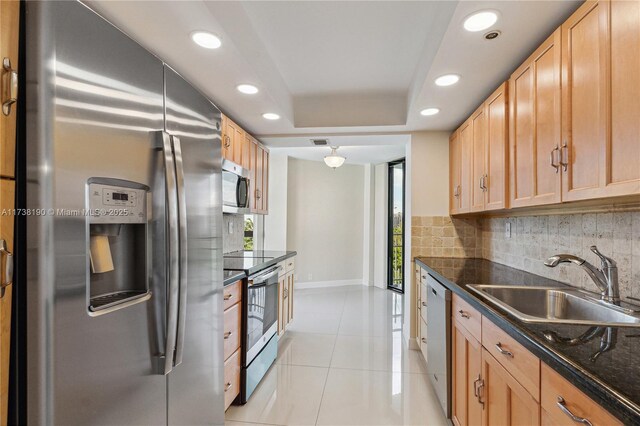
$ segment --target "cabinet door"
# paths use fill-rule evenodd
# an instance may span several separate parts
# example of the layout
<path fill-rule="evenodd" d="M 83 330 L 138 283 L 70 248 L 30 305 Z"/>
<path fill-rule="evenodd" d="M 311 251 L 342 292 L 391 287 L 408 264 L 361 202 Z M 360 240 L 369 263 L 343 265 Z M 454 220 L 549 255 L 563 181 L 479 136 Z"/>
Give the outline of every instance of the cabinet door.
<path fill-rule="evenodd" d="M 291 323 L 293 319 L 293 315 L 294 293 L 294 273 L 290 271 L 287 275 L 288 293 L 287 292 L 288 306 L 288 311 L 287 324 Z"/>
<path fill-rule="evenodd" d="M 601 178 L 604 183 L 604 196 L 616 196 L 640 193 L 640 118 L 640 56 L 640 1 L 612 1 L 601 4 L 605 25 L 609 32 L 603 31 L 603 37 L 609 37 L 609 41 L 604 48 L 607 76 L 601 80 L 605 87 L 601 90 L 608 94 L 609 110 L 603 155 L 603 164 L 600 168 L 604 174 Z"/>
<path fill-rule="evenodd" d="M 604 172 L 602 162 L 605 143 L 605 118 L 606 104 L 601 82 L 605 77 L 603 60 L 604 56 L 601 36 L 602 32 L 600 12 L 607 6 L 603 3 L 585 2 L 562 26 L 562 104 L 563 116 L 562 120 L 563 134 L 562 150 L 563 176 L 562 201 L 570 201 L 597 197 L 601 195 L 600 186 L 601 176 Z"/>
<path fill-rule="evenodd" d="M 505 82 L 489 97 L 485 104 L 486 130 L 487 134 L 485 148 L 486 164 L 485 168 L 486 174 L 484 181 L 485 191 L 485 201 L 484 210 L 502 209 L 508 207 L 508 153 L 507 86 Z"/>
<path fill-rule="evenodd" d="M 561 180 L 559 160 L 561 133 L 561 32 L 559 28 L 534 52 L 530 58 L 513 73 L 509 81 L 510 137 L 509 155 L 510 161 L 510 207 L 531 206 L 561 202 Z"/>
<path fill-rule="evenodd" d="M 255 146 L 255 161 L 254 168 L 255 166 L 254 201 L 254 207 L 256 213 L 262 213 L 263 209 L 263 179 L 264 175 L 263 160 L 263 154 L 264 152 L 258 143 L 256 141 Z"/>
<path fill-rule="evenodd" d="M 460 185 L 461 169 L 460 171 L 461 160 L 460 139 L 458 129 L 450 135 L 449 148 L 449 156 L 450 169 L 449 184 L 450 214 L 454 214 L 459 213 L 460 207 L 460 198 L 459 193 L 460 189 Z"/>
<path fill-rule="evenodd" d="M 242 159 L 241 166 L 247 170 L 251 170 L 251 159 L 252 139 L 253 139 L 251 135 L 247 133 L 245 133 L 242 146 L 242 153 L 241 157 Z"/>
<path fill-rule="evenodd" d="M 12 290 L 12 285 L 5 287 L 4 295 L 0 300 L 0 424 L 6 424 L 7 419 L 9 376 L 11 330 Z M 14 181 L 6 179 L 0 179 L 0 209 L 10 209 L 14 208 L 15 192 L 14 193 L 15 185 Z M 11 215 L 2 215 L 0 218 L 0 238 L 6 241 L 8 251 L 13 253 L 14 228 L 14 217 Z M 0 264 L 4 265 L 5 257 L 0 257 Z M 1 269 L 0 277 L 4 277 L 4 268 Z"/>
<path fill-rule="evenodd" d="M 470 190 L 471 192 L 471 211 L 483 211 L 485 202 L 484 180 L 485 170 L 485 145 L 486 141 L 485 112 L 483 104 L 472 116 L 472 161 L 472 174 Z"/>
<path fill-rule="evenodd" d="M 279 276 L 278 289 L 278 335 L 280 335 L 284 332 L 286 324 L 287 315 L 285 309 L 286 299 L 285 294 L 286 296 L 287 280 L 287 275 Z"/>
<path fill-rule="evenodd" d="M 230 157 L 229 159 L 235 163 L 241 165 L 242 163 L 242 147 L 245 141 L 245 133 L 243 129 L 237 124 L 231 120 L 227 118 L 227 134 L 230 140 L 230 145 L 227 149 Z"/>
<path fill-rule="evenodd" d="M 222 154 L 222 158 L 233 162 L 232 157 L 231 138 L 229 135 L 229 121 L 228 117 L 222 114 L 221 127 L 221 132 Z"/>
<path fill-rule="evenodd" d="M 482 400 L 484 404 L 482 420 L 483 425 L 525 426 L 529 425 L 536 426 L 540 424 L 540 405 L 493 357 L 490 353 L 482 348 L 482 376 L 484 385 L 481 392 Z"/>
<path fill-rule="evenodd" d="M 461 172 L 459 198 L 460 196 L 460 213 L 470 212 L 472 199 L 472 191 L 471 187 L 472 183 L 473 157 L 473 124 L 472 120 L 468 120 L 460 129 L 460 147 L 461 151 L 460 158 L 461 158 L 460 167 Z"/>
<path fill-rule="evenodd" d="M 263 147 L 263 177 L 262 200 L 262 210 L 263 214 L 268 214 L 269 187 L 269 153 L 267 149 Z"/>
<path fill-rule="evenodd" d="M 18 46 L 20 2 L 16 0 L 3 1 L 0 1 L 0 61 L 7 57 L 10 61 L 12 69 L 17 70 L 18 66 Z M 0 176 L 7 177 L 15 177 L 15 152 L 16 130 L 17 104 L 14 103 L 11 107 L 8 116 L 0 111 Z M 11 79 L 11 73 L 0 66 L 0 82 L 1 86 L 0 91 L 0 96 L 3 101 L 8 100 L 11 94 L 6 90 Z M 23 96 L 25 92 L 23 91 L 19 96 Z"/>
<path fill-rule="evenodd" d="M 481 378 L 481 345 L 476 339 L 472 337 L 466 329 L 457 322 L 454 317 L 452 331 L 452 380 L 453 384 L 452 397 L 452 421 L 456 426 L 480 425 L 482 417 L 482 406 L 475 393 L 475 382 Z"/>

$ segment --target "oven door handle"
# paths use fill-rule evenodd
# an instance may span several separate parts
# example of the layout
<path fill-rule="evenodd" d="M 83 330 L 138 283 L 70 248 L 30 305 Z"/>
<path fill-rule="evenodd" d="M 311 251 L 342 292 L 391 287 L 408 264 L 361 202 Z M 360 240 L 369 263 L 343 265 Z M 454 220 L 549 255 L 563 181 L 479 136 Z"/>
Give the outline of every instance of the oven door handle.
<path fill-rule="evenodd" d="M 257 274 L 248 278 L 248 285 L 251 287 L 260 284 L 264 283 L 271 278 L 276 275 L 282 270 L 282 266 L 279 265 L 263 273 Z"/>

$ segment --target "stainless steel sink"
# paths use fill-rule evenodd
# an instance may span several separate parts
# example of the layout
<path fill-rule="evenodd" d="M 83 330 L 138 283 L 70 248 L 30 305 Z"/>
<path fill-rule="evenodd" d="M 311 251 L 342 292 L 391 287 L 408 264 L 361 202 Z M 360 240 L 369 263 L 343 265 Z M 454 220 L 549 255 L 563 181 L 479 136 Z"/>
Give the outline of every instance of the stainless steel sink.
<path fill-rule="evenodd" d="M 524 322 L 531 323 L 550 323 L 610 326 L 625 326 L 629 327 L 640 326 L 640 313 L 634 309 L 613 305 L 600 301 L 597 296 L 583 290 L 566 288 L 550 287 L 484 285 L 469 285 L 471 289 L 486 300 Z"/>

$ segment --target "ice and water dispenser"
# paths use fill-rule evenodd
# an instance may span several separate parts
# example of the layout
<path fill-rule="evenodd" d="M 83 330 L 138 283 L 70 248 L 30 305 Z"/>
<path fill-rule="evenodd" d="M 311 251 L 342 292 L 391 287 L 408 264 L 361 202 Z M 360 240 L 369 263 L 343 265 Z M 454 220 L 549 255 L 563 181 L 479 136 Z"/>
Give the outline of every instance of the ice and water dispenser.
<path fill-rule="evenodd" d="M 87 203 L 89 210 L 87 215 L 88 239 L 87 246 L 89 254 L 88 273 L 88 314 L 95 316 L 138 303 L 150 298 L 148 265 L 149 263 L 147 230 L 148 224 L 147 199 L 149 192 L 149 186 L 134 182 L 107 178 L 91 178 L 88 182 Z"/>

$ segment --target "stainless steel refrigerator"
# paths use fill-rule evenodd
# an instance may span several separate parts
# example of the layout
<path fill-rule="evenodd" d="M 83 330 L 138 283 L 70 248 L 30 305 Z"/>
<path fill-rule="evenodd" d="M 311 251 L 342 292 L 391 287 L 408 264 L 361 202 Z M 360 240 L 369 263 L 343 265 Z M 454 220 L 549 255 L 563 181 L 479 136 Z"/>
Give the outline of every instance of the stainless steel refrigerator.
<path fill-rule="evenodd" d="M 27 132 L 27 206 L 33 213 L 27 220 L 27 418 L 29 424 L 179 425 L 224 423 L 223 388 L 222 230 L 220 110 L 170 68 L 80 2 L 26 2 Z"/>

